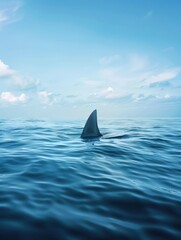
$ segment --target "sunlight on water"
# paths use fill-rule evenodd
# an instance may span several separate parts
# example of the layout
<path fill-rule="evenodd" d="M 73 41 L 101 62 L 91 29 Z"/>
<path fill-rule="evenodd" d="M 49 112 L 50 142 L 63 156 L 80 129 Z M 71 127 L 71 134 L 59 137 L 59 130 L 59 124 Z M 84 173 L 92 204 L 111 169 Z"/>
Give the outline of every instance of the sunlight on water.
<path fill-rule="evenodd" d="M 167 239 L 180 239 L 181 217 L 181 120 L 177 119 L 131 120 L 125 120 L 104 121 L 100 122 L 100 130 L 105 136 L 94 141 L 85 141 L 80 138 L 83 122 L 73 122 L 19 121 L 0 121 L 0 160 L 1 164 L 0 173 L 0 239 Z"/>

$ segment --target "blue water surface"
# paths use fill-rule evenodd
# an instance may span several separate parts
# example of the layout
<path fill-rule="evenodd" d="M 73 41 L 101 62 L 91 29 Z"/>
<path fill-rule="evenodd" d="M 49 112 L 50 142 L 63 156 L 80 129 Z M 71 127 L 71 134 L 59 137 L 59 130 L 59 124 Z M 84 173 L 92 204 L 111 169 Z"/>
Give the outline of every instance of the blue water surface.
<path fill-rule="evenodd" d="M 181 119 L 155 119 L 151 120 L 145 119 L 117 119 L 115 120 L 103 120 L 99 122 L 100 130 L 104 135 L 101 139 L 83 140 L 80 136 L 84 122 L 79 121 L 73 122 L 56 122 L 29 120 L 0 120 L 0 239 L 38 240 L 43 239 L 104 239 L 161 239 L 166 240 L 181 239 Z"/>

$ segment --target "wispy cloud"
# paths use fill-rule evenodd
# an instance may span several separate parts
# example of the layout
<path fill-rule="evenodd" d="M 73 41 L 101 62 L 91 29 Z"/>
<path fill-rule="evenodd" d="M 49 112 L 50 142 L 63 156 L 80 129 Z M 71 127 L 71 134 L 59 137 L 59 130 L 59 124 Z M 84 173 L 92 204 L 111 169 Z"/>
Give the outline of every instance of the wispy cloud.
<path fill-rule="evenodd" d="M 171 88 L 172 86 L 172 84 L 168 81 L 164 81 L 160 82 L 157 82 L 150 84 L 150 88 L 161 88 L 159 89 Z"/>
<path fill-rule="evenodd" d="M 129 64 L 132 71 L 138 71 L 145 70 L 145 69 L 148 65 L 148 61 L 149 61 L 147 56 L 143 56 L 138 54 L 131 54 L 129 57 Z"/>
<path fill-rule="evenodd" d="M 169 47 L 163 49 L 163 52 L 170 53 L 175 51 L 176 50 L 175 47 L 171 47 L 173 46 Z"/>
<path fill-rule="evenodd" d="M 103 100 L 108 100 L 117 99 L 122 97 L 124 96 L 119 94 L 121 93 L 117 92 L 117 90 L 110 86 L 102 89 L 99 89 L 95 92 L 89 95 L 89 99 L 91 96 L 91 98 L 96 99 L 100 101 L 102 100 L 105 101 Z"/>
<path fill-rule="evenodd" d="M 172 68 L 166 69 L 166 70 L 157 74 L 154 74 L 146 79 L 144 80 L 145 84 L 150 85 L 161 82 L 171 80 L 175 78 L 179 75 L 181 71 L 181 67 L 174 67 Z"/>
<path fill-rule="evenodd" d="M 18 73 L 17 73 L 13 75 L 12 80 L 13 85 L 17 88 L 20 88 L 22 90 L 27 90 L 25 91 L 35 89 L 39 86 L 40 82 L 38 79 L 34 79 L 30 77 L 24 76 Z"/>
<path fill-rule="evenodd" d="M 20 16 L 17 13 L 20 8 L 21 8 L 22 4 L 20 1 L 5 1 L 2 0 L 1 4 L 0 2 L 0 27 L 2 27 L 3 26 L 19 20 L 20 20 Z"/>
<path fill-rule="evenodd" d="M 159 93 L 155 95 L 153 94 L 144 94 L 132 95 L 132 98 L 134 102 L 144 102 L 150 100 L 148 101 L 157 102 L 172 102 L 170 101 L 181 99 L 181 96 L 174 96 L 170 94 L 161 94 Z"/>
<path fill-rule="evenodd" d="M 153 10 L 149 10 L 145 15 L 144 18 L 147 19 L 153 16 Z"/>
<path fill-rule="evenodd" d="M 125 56 L 115 55 L 120 57 L 119 58 L 115 58 L 112 56 L 104 58 L 105 62 L 99 61 L 100 65 L 99 71 L 97 73 L 96 80 L 87 80 L 83 83 L 87 86 L 87 90 L 89 93 L 87 100 L 89 102 L 91 98 L 94 101 L 111 101 L 109 102 L 115 101 L 120 102 L 124 99 L 134 102 L 147 101 L 161 101 L 159 100 L 165 101 L 171 99 L 178 94 L 175 89 L 175 86 L 178 85 L 178 78 L 181 72 L 181 67 L 168 67 L 170 66 L 165 67 L 161 64 L 157 64 L 155 60 L 146 55 L 142 55 L 133 53 Z M 114 61 L 106 61 L 110 59 L 114 59 Z"/>
<path fill-rule="evenodd" d="M 105 56 L 99 59 L 99 63 L 103 65 L 111 64 L 118 61 L 120 59 L 120 55 L 116 54 L 118 55 Z"/>

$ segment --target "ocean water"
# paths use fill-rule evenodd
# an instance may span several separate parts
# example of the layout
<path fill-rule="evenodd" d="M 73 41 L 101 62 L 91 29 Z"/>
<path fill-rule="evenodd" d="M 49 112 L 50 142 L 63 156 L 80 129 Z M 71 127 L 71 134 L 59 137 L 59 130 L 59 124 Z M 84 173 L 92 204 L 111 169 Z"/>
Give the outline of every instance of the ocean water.
<path fill-rule="evenodd" d="M 117 119 L 115 120 L 100 120 L 99 125 L 104 137 L 92 140 L 82 140 L 80 136 L 84 122 L 79 121 L 73 122 L 56 122 L 29 120 L 18 120 L 14 121 L 0 120 L 0 239 L 18 239 L 27 240 L 52 239 L 135 239 L 153 240 L 161 239 L 166 240 L 181 239 L 181 119 Z"/>

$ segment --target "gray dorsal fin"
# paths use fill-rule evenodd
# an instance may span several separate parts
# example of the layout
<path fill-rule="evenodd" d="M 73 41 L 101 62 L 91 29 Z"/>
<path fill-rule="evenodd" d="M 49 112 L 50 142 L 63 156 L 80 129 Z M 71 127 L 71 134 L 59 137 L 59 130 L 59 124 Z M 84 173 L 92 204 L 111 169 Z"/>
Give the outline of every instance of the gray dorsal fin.
<path fill-rule="evenodd" d="M 99 130 L 98 128 L 97 119 L 97 110 L 94 110 L 90 115 L 84 127 L 83 131 L 81 135 L 81 138 L 90 138 L 101 137 L 102 135 Z"/>

